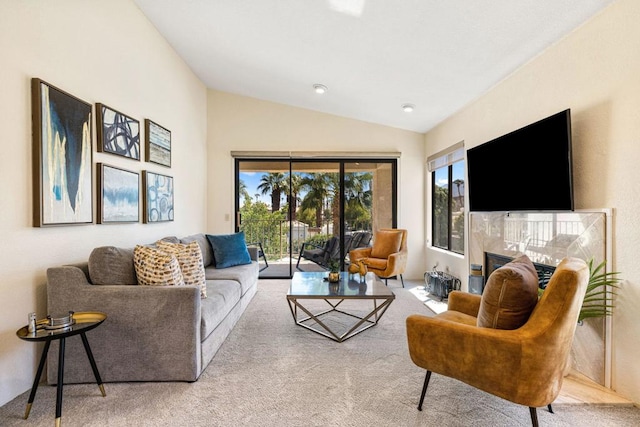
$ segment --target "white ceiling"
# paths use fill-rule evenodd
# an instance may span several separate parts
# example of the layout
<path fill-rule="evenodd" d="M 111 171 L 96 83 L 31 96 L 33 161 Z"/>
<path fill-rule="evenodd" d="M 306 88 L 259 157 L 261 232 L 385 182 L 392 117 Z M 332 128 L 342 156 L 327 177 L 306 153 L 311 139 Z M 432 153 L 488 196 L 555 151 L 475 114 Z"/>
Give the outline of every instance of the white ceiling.
<path fill-rule="evenodd" d="M 133 0 L 208 88 L 418 132 L 425 132 L 487 91 L 522 65 L 582 24 L 615 0 Z M 323 96 L 315 94 L 312 88 L 313 83 L 323 83 L 330 90 Z M 416 104 L 413 113 L 402 112 L 401 105 L 405 103 Z"/>

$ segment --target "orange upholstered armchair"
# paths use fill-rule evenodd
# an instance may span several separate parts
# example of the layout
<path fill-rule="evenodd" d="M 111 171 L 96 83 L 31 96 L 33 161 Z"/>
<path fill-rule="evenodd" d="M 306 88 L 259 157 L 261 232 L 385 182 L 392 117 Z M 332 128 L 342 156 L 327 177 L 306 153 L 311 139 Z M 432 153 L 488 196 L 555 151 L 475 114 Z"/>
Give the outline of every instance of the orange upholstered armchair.
<path fill-rule="evenodd" d="M 531 270 L 525 258 L 517 260 L 515 267 L 510 263 L 494 271 L 490 276 L 482 296 L 455 291 L 449 295 L 448 310 L 434 317 L 411 315 L 406 320 L 408 344 L 411 359 L 417 365 L 427 370 L 424 384 L 418 407 L 421 411 L 430 376 L 433 372 L 459 380 L 479 389 L 512 402 L 529 407 L 533 425 L 538 426 L 536 407 L 547 407 L 551 410 L 551 404 L 559 394 L 580 310 L 589 278 L 588 265 L 578 258 L 565 258 L 555 270 L 541 299 L 531 296 L 531 288 L 525 282 L 529 281 Z M 506 305 L 519 304 L 515 309 Z M 534 303 L 530 315 L 527 311 Z"/>
<path fill-rule="evenodd" d="M 350 263 L 354 265 L 360 262 L 364 263 L 369 271 L 386 280 L 398 275 L 404 288 L 403 275 L 407 262 L 407 230 L 403 229 L 393 229 L 387 228 L 376 231 L 374 238 L 372 247 L 361 248 L 355 249 L 349 252 Z"/>

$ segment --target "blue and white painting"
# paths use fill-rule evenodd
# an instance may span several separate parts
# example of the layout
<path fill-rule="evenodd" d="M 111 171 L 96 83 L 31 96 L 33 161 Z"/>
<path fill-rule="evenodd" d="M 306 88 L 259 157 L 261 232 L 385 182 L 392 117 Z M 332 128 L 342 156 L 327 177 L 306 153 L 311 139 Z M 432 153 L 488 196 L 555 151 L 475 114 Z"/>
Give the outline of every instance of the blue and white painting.
<path fill-rule="evenodd" d="M 139 177 L 138 173 L 133 172 L 98 163 L 98 166 L 101 179 L 101 212 L 100 223 L 123 222 L 139 222 Z"/>
<path fill-rule="evenodd" d="M 147 149 L 147 161 L 163 165 L 169 167 L 171 166 L 171 132 L 159 125 L 148 119 L 146 119 Z"/>
<path fill-rule="evenodd" d="M 98 103 L 96 107 L 99 111 L 98 138 L 98 150 L 102 152 L 106 152 L 138 160 L 140 160 L 140 127 L 138 121 L 104 105 Z"/>
<path fill-rule="evenodd" d="M 147 171 L 145 171 L 145 181 L 146 185 L 145 198 L 146 205 L 145 222 L 151 222 L 174 221 L 174 201 L 173 178 L 171 177 Z"/>
<path fill-rule="evenodd" d="M 39 134 L 35 135 L 40 157 L 36 167 L 40 167 L 40 204 L 33 208 L 37 210 L 35 226 L 88 223 L 93 222 L 92 199 L 92 156 L 91 131 L 92 109 L 90 105 L 35 78 L 34 90 L 38 91 L 39 106 L 33 108 L 39 108 Z"/>

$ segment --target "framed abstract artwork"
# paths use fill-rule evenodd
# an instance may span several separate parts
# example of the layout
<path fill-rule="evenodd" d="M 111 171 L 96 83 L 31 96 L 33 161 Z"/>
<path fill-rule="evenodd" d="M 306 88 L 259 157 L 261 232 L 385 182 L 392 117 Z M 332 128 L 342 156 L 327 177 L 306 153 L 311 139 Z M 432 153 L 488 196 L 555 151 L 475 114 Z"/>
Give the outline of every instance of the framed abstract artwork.
<path fill-rule="evenodd" d="M 131 222 L 139 222 L 140 189 L 138 173 L 118 168 L 101 163 L 97 163 L 96 173 L 98 184 L 98 216 L 97 223 L 101 224 Z"/>
<path fill-rule="evenodd" d="M 100 152 L 105 152 L 118 155 L 137 160 L 140 160 L 140 122 L 109 107 L 98 102 L 96 105 L 97 129 L 97 150 Z"/>
<path fill-rule="evenodd" d="M 145 128 L 146 142 L 145 146 L 146 150 L 146 161 L 159 164 L 164 166 L 171 167 L 171 132 L 165 128 L 148 119 L 145 119 Z"/>
<path fill-rule="evenodd" d="M 143 186 L 144 190 L 143 207 L 144 214 L 143 221 L 145 223 L 172 221 L 174 220 L 174 188 L 173 177 L 168 176 L 148 171 L 143 171 Z"/>
<path fill-rule="evenodd" d="M 37 78 L 31 80 L 32 92 L 33 175 L 33 220 L 35 228 L 54 225 L 76 225 L 93 223 L 92 142 L 92 105 L 85 102 Z"/>

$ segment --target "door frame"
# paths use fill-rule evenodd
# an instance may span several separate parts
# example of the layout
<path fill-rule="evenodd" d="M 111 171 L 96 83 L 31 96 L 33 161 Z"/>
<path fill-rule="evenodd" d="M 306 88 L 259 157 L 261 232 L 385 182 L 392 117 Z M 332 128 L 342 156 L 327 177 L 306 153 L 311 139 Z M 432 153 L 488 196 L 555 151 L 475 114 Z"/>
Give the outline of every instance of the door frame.
<path fill-rule="evenodd" d="M 241 224 L 240 211 L 240 163 L 245 162 L 267 162 L 288 163 L 289 184 L 291 184 L 293 163 L 336 163 L 338 167 L 340 192 L 341 196 L 339 205 L 340 235 L 340 253 L 346 256 L 344 244 L 345 230 L 344 224 L 345 220 L 345 165 L 351 163 L 387 163 L 391 165 L 391 206 L 391 217 L 392 228 L 397 228 L 398 188 L 398 156 L 382 157 L 371 157 L 361 156 L 357 157 L 343 156 L 288 156 L 261 156 L 256 154 L 244 156 L 234 155 L 234 231 L 239 233 Z M 294 271 L 293 252 L 293 233 L 289 232 L 289 276 L 270 276 L 260 277 L 260 279 L 291 279 Z M 288 218 L 290 230 L 292 223 L 292 203 L 288 204 Z M 346 269 L 343 256 L 342 270 Z"/>

